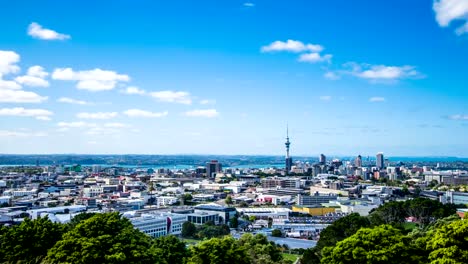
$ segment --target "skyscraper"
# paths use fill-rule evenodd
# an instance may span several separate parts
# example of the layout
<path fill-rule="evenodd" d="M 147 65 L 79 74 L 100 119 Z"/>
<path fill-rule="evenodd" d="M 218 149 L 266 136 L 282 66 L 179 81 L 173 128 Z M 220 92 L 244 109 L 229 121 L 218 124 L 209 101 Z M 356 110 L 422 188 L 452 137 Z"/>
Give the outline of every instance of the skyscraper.
<path fill-rule="evenodd" d="M 362 156 L 360 155 L 359 154 L 356 158 L 354 164 L 355 162 L 355 167 L 362 167 Z"/>
<path fill-rule="evenodd" d="M 207 177 L 211 178 L 215 177 L 215 174 L 222 171 L 222 167 L 221 163 L 220 163 L 216 160 L 211 160 L 211 161 L 206 163 L 206 171 Z"/>
<path fill-rule="evenodd" d="M 288 127 L 287 128 L 287 135 L 285 144 L 286 148 L 286 152 L 285 167 L 286 174 L 287 174 L 291 171 L 292 163 L 292 159 L 289 152 L 290 146 L 291 142 L 290 144 L 289 138 Z"/>
<path fill-rule="evenodd" d="M 376 167 L 380 169 L 383 169 L 384 167 L 384 157 L 383 153 L 379 152 L 378 154 L 377 152 L 376 159 Z"/>
<path fill-rule="evenodd" d="M 326 156 L 324 154 L 320 154 L 319 159 L 319 163 L 324 164 L 326 163 Z"/>

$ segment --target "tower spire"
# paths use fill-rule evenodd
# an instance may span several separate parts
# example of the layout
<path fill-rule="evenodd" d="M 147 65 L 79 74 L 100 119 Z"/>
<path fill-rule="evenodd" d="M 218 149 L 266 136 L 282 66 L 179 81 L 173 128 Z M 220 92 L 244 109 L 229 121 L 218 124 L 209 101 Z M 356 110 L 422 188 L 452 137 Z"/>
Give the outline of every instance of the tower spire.
<path fill-rule="evenodd" d="M 285 145 L 286 149 L 286 153 L 285 166 L 285 174 L 288 175 L 288 174 L 291 170 L 292 164 L 292 159 L 290 156 L 289 149 L 290 151 L 290 146 L 291 142 L 289 140 L 289 129 L 287 124 L 286 139 Z"/>
<path fill-rule="evenodd" d="M 290 145 L 291 144 L 289 140 L 289 133 L 288 124 L 287 127 L 287 135 L 285 144 L 286 148 L 286 158 L 289 158 L 290 157 L 289 153 Z"/>

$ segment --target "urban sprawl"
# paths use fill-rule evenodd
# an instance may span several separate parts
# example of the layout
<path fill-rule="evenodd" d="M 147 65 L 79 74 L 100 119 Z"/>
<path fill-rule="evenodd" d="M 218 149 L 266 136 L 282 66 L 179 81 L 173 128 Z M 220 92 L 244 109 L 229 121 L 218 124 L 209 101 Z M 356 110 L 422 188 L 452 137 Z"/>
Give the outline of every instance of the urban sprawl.
<path fill-rule="evenodd" d="M 205 165 L 189 169 L 144 168 L 94 165 L 82 166 L 78 164 L 42 166 L 0 166 L 0 222 L 5 225 L 16 225 L 27 217 L 33 219 L 46 216 L 54 222 L 67 223 L 75 216 L 84 212 L 119 212 L 131 221 L 134 227 L 152 237 L 159 237 L 171 234 L 181 236 L 183 223 L 190 222 L 195 225 L 212 224 L 229 226 L 234 237 L 238 237 L 244 232 L 263 233 L 271 240 L 286 244 L 292 248 L 308 248 L 313 246 L 320 237 L 320 232 L 336 220 L 351 213 L 358 213 L 365 217 L 372 210 L 389 201 L 403 201 L 415 196 L 430 198 L 445 203 L 468 204 L 468 173 L 464 163 L 455 170 L 451 164 L 444 163 L 416 164 L 388 162 L 383 153 L 377 153 L 375 159 L 364 158 L 359 155 L 350 160 L 328 159 L 322 153 L 316 162 L 294 161 L 289 152 L 290 142 L 287 136 L 285 166 L 278 168 L 225 168 L 216 160 L 207 161 Z M 458 209 L 458 214 L 463 215 L 467 209 Z M 405 221 L 412 222 L 411 217 Z"/>

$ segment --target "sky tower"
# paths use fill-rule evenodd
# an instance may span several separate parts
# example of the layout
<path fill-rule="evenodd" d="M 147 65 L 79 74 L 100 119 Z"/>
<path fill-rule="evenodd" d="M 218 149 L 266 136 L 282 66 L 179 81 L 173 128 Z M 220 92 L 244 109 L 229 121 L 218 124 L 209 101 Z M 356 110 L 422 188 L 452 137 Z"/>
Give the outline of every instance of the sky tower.
<path fill-rule="evenodd" d="M 291 158 L 289 153 L 290 147 L 289 135 L 288 126 L 287 127 L 287 135 L 285 144 L 286 150 L 285 168 L 286 175 L 291 171 L 292 163 L 292 158 Z"/>

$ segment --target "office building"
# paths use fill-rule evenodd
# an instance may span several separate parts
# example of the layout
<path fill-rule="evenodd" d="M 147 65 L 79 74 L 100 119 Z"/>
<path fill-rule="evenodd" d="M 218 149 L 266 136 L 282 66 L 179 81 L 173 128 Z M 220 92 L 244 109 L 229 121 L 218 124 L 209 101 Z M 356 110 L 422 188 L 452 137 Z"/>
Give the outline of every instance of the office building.
<path fill-rule="evenodd" d="M 261 181 L 263 189 L 264 188 L 274 188 L 278 187 L 285 188 L 300 188 L 300 179 L 298 178 L 283 178 L 273 177 L 269 177 L 267 178 L 263 178 Z"/>
<path fill-rule="evenodd" d="M 362 157 L 363 156 L 359 155 L 355 158 L 354 166 L 359 168 L 362 167 Z"/>
<path fill-rule="evenodd" d="M 236 209 L 231 207 L 225 207 L 215 203 L 212 203 L 208 204 L 204 204 L 196 205 L 194 208 L 194 213 L 198 213 L 198 214 L 202 213 L 213 214 L 218 214 L 218 222 L 214 223 L 216 224 L 227 224 L 231 218 L 235 217 L 236 213 Z"/>
<path fill-rule="evenodd" d="M 319 163 L 321 164 L 325 164 L 326 162 L 326 156 L 324 154 L 320 154 L 319 159 Z"/>
<path fill-rule="evenodd" d="M 379 169 L 383 169 L 384 167 L 384 157 L 383 153 L 379 152 L 381 153 L 377 153 L 376 158 L 376 167 Z"/>
<path fill-rule="evenodd" d="M 298 194 L 297 197 L 297 205 L 302 206 L 310 206 L 319 205 L 323 203 L 328 203 L 332 201 L 336 201 L 338 197 L 338 195 L 332 193 L 326 194 L 321 194 L 317 192 L 310 196 L 306 195 Z"/>
<path fill-rule="evenodd" d="M 206 171 L 207 177 L 212 178 L 213 178 L 217 175 L 215 174 L 218 173 L 222 171 L 222 167 L 221 163 L 220 163 L 216 160 L 211 160 L 211 161 L 206 163 Z"/>
<path fill-rule="evenodd" d="M 187 215 L 169 214 L 165 213 L 157 215 L 155 214 L 142 214 L 138 216 L 137 214 L 133 214 L 133 216 L 131 211 L 129 214 L 124 214 L 124 216 L 128 218 L 133 225 L 142 232 L 150 236 L 155 238 L 168 235 L 170 234 L 177 235 L 181 234 L 183 222 L 187 221 Z"/>

